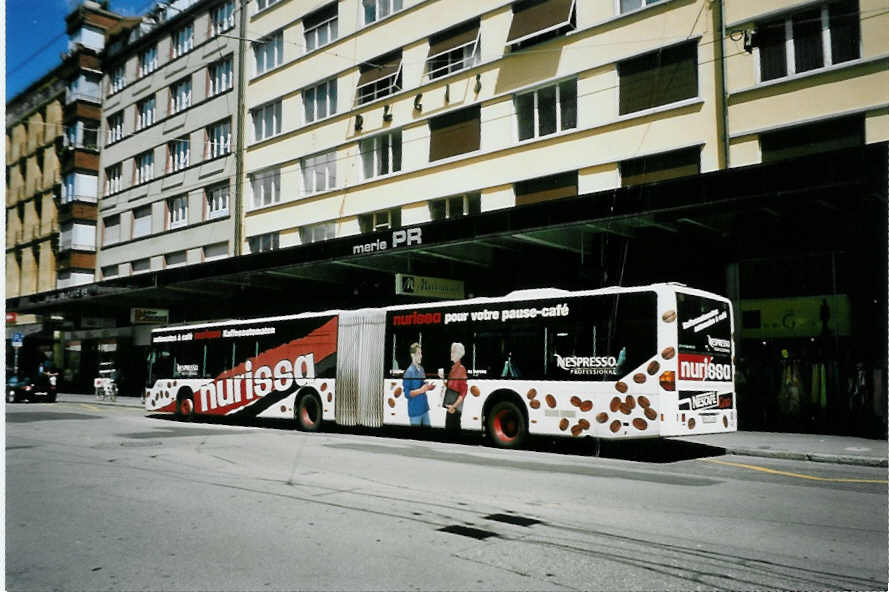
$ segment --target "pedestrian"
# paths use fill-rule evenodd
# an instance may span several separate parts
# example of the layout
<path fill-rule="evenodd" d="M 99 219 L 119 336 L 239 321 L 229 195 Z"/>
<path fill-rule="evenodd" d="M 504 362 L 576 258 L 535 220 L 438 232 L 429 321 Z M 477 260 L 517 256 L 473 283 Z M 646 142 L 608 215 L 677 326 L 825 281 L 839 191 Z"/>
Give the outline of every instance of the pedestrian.
<path fill-rule="evenodd" d="M 422 358 L 422 349 L 419 343 L 414 343 L 410 345 L 411 364 L 404 374 L 402 384 L 408 403 L 408 413 L 411 425 L 430 427 L 428 399 L 426 393 L 434 388 L 432 384 L 425 382 L 426 374 L 421 364 Z"/>

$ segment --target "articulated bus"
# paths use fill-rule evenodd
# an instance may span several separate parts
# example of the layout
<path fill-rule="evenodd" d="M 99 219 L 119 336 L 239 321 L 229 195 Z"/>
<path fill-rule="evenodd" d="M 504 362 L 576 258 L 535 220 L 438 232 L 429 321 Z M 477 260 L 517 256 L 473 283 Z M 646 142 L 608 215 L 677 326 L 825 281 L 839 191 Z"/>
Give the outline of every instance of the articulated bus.
<path fill-rule="evenodd" d="M 290 419 L 302 430 L 316 431 L 327 421 L 346 426 L 423 426 L 481 431 L 498 447 L 519 447 L 529 434 L 572 438 L 631 439 L 736 431 L 737 421 L 734 373 L 732 305 L 726 298 L 676 283 L 570 292 L 556 289 L 522 290 L 503 297 L 394 306 L 376 309 L 340 310 L 159 328 L 152 332 L 152 351 L 149 357 L 149 385 L 144 395 L 146 412 L 187 416 L 204 415 Z"/>

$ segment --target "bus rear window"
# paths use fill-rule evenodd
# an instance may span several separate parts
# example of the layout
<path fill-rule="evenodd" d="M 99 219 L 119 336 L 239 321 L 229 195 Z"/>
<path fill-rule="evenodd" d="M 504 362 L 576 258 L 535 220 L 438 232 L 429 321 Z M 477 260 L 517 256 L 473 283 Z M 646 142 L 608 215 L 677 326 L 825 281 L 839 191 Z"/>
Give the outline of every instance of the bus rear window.
<path fill-rule="evenodd" d="M 678 313 L 678 342 L 680 352 L 686 352 L 730 355 L 732 350 L 731 337 L 731 316 L 728 302 L 693 295 L 677 293 Z"/>

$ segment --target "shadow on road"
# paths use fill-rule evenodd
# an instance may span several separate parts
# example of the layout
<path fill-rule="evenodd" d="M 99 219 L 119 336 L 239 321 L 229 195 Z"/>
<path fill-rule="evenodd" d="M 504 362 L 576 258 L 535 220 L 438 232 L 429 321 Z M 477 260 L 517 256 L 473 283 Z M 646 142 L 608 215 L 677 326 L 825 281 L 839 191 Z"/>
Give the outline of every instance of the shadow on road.
<path fill-rule="evenodd" d="M 574 456 L 589 456 L 647 463 L 671 463 L 700 458 L 725 455 L 725 448 L 669 439 L 656 439 L 614 441 L 591 438 L 572 439 L 530 436 L 525 444 L 524 449 L 533 451 Z M 476 447 L 489 445 L 488 440 L 482 432 L 462 432 L 454 438 L 441 429 L 424 429 L 396 426 L 384 426 L 380 428 L 370 428 L 359 426 L 342 426 L 327 422 L 322 429 L 324 433 L 361 435 L 370 438 L 395 438 L 419 441 L 440 442 Z M 256 427 L 285 431 L 294 431 L 294 424 L 291 420 L 256 418 L 251 419 L 210 416 L 202 416 L 189 420 L 181 420 L 169 415 L 155 414 L 148 417 L 168 422 Z"/>

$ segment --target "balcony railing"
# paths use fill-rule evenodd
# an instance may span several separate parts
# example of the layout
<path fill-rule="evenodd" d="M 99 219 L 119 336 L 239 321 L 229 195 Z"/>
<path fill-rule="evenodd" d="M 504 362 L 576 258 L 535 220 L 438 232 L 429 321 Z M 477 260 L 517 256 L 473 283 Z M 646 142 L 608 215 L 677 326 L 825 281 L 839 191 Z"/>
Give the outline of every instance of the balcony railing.
<path fill-rule="evenodd" d="M 97 103 L 101 103 L 101 94 L 97 91 L 91 91 L 71 90 L 66 90 L 65 102 L 68 104 L 79 100 Z"/>

